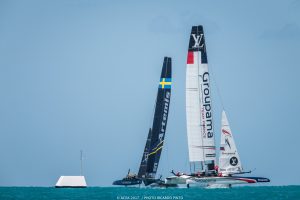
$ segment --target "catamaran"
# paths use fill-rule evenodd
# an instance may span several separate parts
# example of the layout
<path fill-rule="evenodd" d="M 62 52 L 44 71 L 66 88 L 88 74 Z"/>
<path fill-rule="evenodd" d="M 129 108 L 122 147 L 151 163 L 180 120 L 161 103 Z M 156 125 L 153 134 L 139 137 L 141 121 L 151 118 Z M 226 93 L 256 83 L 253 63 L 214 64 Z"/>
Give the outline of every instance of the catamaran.
<path fill-rule="evenodd" d="M 240 159 L 225 112 L 223 110 L 222 117 L 221 142 L 220 149 L 219 166 L 216 165 L 216 157 L 215 134 L 213 127 L 212 103 L 211 98 L 210 79 L 209 74 L 206 48 L 204 34 L 202 26 L 193 26 L 191 31 L 188 50 L 186 74 L 186 107 L 188 144 L 190 168 L 191 174 L 175 173 L 172 170 L 173 176 L 166 178 L 165 184 L 186 184 L 187 186 L 216 187 L 230 187 L 234 184 L 239 184 L 263 182 L 270 182 L 269 178 L 257 177 L 250 177 L 236 176 L 240 174 L 251 173 L 243 170 Z"/>
<path fill-rule="evenodd" d="M 164 181 L 159 178 L 155 178 L 158 167 L 162 149 L 163 147 L 167 124 L 169 108 L 170 104 L 171 92 L 171 86 L 172 82 L 171 77 L 171 57 L 165 57 L 164 59 L 159 85 L 156 101 L 154 117 L 152 126 L 149 130 L 147 139 L 142 158 L 138 174 L 130 174 L 130 170 L 125 178 L 113 182 L 113 185 L 121 185 L 125 186 L 134 185 L 139 185 L 144 181 L 145 186 L 152 185 L 164 185 Z"/>

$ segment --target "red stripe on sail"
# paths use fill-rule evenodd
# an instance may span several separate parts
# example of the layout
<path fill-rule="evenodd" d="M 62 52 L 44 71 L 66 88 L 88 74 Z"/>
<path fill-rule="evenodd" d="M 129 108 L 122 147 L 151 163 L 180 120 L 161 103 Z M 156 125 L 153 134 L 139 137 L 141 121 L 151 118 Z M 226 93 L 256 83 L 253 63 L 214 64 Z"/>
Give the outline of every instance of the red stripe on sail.
<path fill-rule="evenodd" d="M 188 53 L 187 60 L 187 64 L 194 64 L 194 55 L 192 51 L 189 51 Z"/>
<path fill-rule="evenodd" d="M 241 178 L 237 178 L 237 180 L 246 181 L 244 182 L 251 183 L 256 183 L 257 181 L 253 179 Z"/>
<path fill-rule="evenodd" d="M 224 129 L 222 129 L 222 132 L 223 134 L 231 136 L 230 132 Z"/>

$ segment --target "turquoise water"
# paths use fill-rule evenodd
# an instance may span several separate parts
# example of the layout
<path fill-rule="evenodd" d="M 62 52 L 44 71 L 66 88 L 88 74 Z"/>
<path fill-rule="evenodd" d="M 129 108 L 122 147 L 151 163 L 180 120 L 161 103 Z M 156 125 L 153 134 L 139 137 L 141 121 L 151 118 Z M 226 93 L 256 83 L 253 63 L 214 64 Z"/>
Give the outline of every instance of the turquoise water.
<path fill-rule="evenodd" d="M 204 189 L 194 188 L 186 189 L 188 188 L 176 189 L 172 188 L 164 189 L 129 188 L 107 187 L 94 187 L 78 189 L 67 188 L 63 189 L 59 189 L 43 187 L 0 187 L 0 200 L 12 199 L 29 200 L 43 200 L 47 199 L 64 200 L 81 200 L 85 199 L 92 200 L 96 199 L 129 200 L 175 200 L 187 200 L 212 200 L 216 199 L 221 200 L 234 200 L 238 199 L 247 200 L 276 200 L 291 199 L 300 200 L 300 186 L 268 186 L 266 187 L 239 187 L 228 189 Z"/>

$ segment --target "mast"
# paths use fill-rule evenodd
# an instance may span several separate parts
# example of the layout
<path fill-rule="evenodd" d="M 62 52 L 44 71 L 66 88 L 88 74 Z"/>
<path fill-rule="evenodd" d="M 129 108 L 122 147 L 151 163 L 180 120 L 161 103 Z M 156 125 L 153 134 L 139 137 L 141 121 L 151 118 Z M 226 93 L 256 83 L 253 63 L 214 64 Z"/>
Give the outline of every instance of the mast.
<path fill-rule="evenodd" d="M 138 177 L 142 177 L 146 179 L 154 179 L 157 171 L 162 149 L 163 147 L 167 124 L 168 115 L 171 95 L 171 82 L 172 84 L 171 75 L 171 57 L 165 57 L 164 60 L 160 79 L 156 101 L 155 110 L 152 128 L 149 131 L 147 141 L 145 147 L 144 152 L 139 171 Z M 146 186 L 146 182 L 144 181 L 144 182 Z"/>
<path fill-rule="evenodd" d="M 84 151 L 80 150 L 80 174 L 82 177 L 83 173 L 83 152 Z"/>
<path fill-rule="evenodd" d="M 214 170 L 214 166 L 216 161 L 215 142 L 213 127 L 212 108 L 209 75 L 207 57 L 204 34 L 202 26 L 193 26 L 191 31 L 188 50 L 186 74 L 186 104 L 187 126 L 187 130 L 189 154 L 189 161 L 195 165 L 195 169 L 194 172 L 202 170 Z"/>

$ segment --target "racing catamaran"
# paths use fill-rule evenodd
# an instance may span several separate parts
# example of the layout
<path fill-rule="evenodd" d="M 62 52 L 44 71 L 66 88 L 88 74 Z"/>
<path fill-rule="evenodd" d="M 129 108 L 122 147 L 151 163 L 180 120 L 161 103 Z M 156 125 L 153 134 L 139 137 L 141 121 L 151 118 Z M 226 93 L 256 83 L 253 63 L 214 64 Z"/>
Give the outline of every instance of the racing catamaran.
<path fill-rule="evenodd" d="M 155 110 L 152 128 L 149 129 L 148 135 L 138 174 L 130 174 L 130 170 L 125 178 L 113 182 L 113 185 L 121 185 L 125 186 L 134 185 L 140 185 L 143 181 L 146 186 L 151 185 L 163 185 L 164 181 L 160 179 L 155 178 L 164 142 L 164 139 L 166 131 L 168 116 L 171 94 L 171 57 L 165 57 L 164 60 L 161 74 L 157 96 L 156 101 Z"/>
<path fill-rule="evenodd" d="M 216 165 L 216 157 L 215 134 L 213 128 L 212 103 L 211 99 L 210 82 L 204 34 L 202 26 L 193 26 L 191 31 L 188 50 L 186 74 L 186 107 L 188 144 L 190 168 L 191 174 L 175 173 L 172 170 L 173 176 L 166 178 L 166 184 L 187 184 L 187 186 L 194 184 L 198 186 L 209 187 L 229 187 L 234 184 L 238 184 L 262 182 L 269 182 L 269 179 L 260 177 L 248 177 L 234 176 L 238 174 L 251 173 L 243 171 L 240 160 L 232 135 L 225 112 L 223 110 L 222 119 L 221 142 L 219 162 L 219 166 Z"/>

